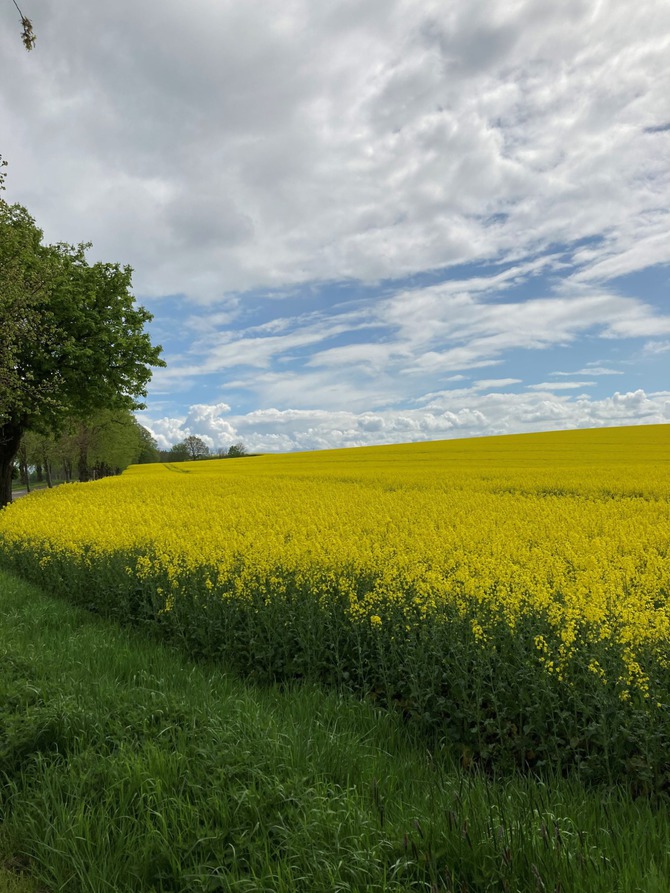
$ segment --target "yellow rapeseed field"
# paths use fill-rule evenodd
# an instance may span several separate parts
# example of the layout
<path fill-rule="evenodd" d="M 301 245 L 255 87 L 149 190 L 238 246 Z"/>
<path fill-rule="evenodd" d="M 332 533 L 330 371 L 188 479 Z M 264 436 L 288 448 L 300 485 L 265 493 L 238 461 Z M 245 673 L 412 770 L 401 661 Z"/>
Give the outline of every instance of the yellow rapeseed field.
<path fill-rule="evenodd" d="M 251 603 L 261 591 L 264 601 L 284 598 L 291 585 L 327 613 L 331 600 L 346 598 L 347 617 L 370 630 L 444 622 L 445 616 L 467 616 L 476 641 L 484 647 L 501 620 L 512 630 L 528 616 L 540 621 L 532 642 L 544 670 L 560 677 L 568 663 L 583 654 L 592 675 L 608 680 L 598 655 L 610 643 L 624 658 L 625 671 L 618 681 L 620 699 L 649 691 L 649 655 L 667 668 L 670 623 L 670 425 L 524 435 L 182 463 L 135 466 L 116 479 L 64 486 L 23 499 L 0 514 L 0 557 L 30 556 L 47 580 L 69 566 L 92 568 L 106 556 L 116 555 L 128 579 L 151 588 L 162 613 L 169 613 L 191 586 L 217 598 Z"/>

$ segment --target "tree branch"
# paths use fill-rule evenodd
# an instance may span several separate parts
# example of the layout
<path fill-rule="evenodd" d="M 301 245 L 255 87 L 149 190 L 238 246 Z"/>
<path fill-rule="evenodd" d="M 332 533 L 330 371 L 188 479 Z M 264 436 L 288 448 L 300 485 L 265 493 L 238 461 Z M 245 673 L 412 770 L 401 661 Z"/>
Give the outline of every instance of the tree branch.
<path fill-rule="evenodd" d="M 31 51 L 34 47 L 36 41 L 36 37 L 34 33 L 33 26 L 30 19 L 25 16 L 15 0 L 13 0 L 15 6 L 21 17 L 21 21 L 23 29 L 22 38 L 23 43 L 26 50 Z"/>

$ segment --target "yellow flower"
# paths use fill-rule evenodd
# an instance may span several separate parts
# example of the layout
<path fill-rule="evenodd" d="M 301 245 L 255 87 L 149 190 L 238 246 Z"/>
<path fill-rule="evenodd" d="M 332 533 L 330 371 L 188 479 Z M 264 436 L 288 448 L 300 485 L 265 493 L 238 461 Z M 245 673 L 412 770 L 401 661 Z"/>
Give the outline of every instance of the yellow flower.
<path fill-rule="evenodd" d="M 244 462 L 214 461 L 190 464 L 188 476 L 160 464 L 133 466 L 120 476 L 89 484 L 64 486 L 17 503 L 0 512 L 0 554 L 35 561 L 46 578 L 81 573 L 90 581 L 99 566 L 101 591 L 108 585 L 103 568 L 117 564 L 128 585 L 164 591 L 168 611 L 188 592 L 205 587 L 209 598 L 235 599 L 244 604 L 287 602 L 298 590 L 321 611 L 344 611 L 351 622 L 402 631 L 461 615 L 484 648 L 492 642 L 492 629 L 503 622 L 515 636 L 526 620 L 538 624 L 534 643 L 544 670 L 569 679 L 567 668 L 577 660 L 605 684 L 600 655 L 612 649 L 623 662 L 622 697 L 633 691 L 649 696 L 652 662 L 667 670 L 670 639 L 670 518 L 667 509 L 670 492 L 670 425 L 503 437 L 255 457 Z"/>

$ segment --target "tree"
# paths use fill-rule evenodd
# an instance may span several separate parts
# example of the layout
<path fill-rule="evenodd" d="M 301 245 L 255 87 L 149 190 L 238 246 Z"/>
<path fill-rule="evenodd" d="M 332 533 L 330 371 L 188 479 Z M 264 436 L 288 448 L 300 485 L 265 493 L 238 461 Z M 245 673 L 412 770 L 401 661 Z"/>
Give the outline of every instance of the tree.
<path fill-rule="evenodd" d="M 38 482 L 43 482 L 45 475 L 47 486 L 52 487 L 54 469 L 62 472 L 59 476 L 69 480 L 72 476 L 72 470 L 76 469 L 80 482 L 120 473 L 131 463 L 157 460 L 158 452 L 153 439 L 149 432 L 141 426 L 129 411 L 114 411 L 104 410 L 84 421 L 76 422 L 65 432 L 58 437 L 38 434 L 28 431 L 24 434 L 17 454 L 20 476 L 29 488 L 30 471 Z"/>
<path fill-rule="evenodd" d="M 178 462 L 187 461 L 189 458 L 189 453 L 185 443 L 183 441 L 173 445 L 167 453 L 167 459 L 171 462 Z"/>
<path fill-rule="evenodd" d="M 88 264 L 85 254 L 88 244 L 44 246 L 41 233 L 26 208 L 0 200 L 0 330 L 4 334 L 0 346 L 0 508 L 11 501 L 11 470 L 22 436 L 28 430 L 45 433 L 62 431 L 70 420 L 84 420 L 100 410 L 131 410 L 145 407 L 137 398 L 145 396 L 152 366 L 164 366 L 159 345 L 154 347 L 143 327 L 153 316 L 142 307 L 137 307 L 130 292 L 132 269 L 115 263 Z"/>
<path fill-rule="evenodd" d="M 59 461 L 60 455 L 57 443 L 53 437 L 32 432 L 26 432 L 23 437 L 22 444 L 26 449 L 29 464 L 43 471 L 48 488 L 52 486 L 52 476 L 54 463 Z"/>
<path fill-rule="evenodd" d="M 234 458 L 243 457 L 248 455 L 247 451 L 243 443 L 239 442 L 232 445 L 228 450 L 227 454 L 227 458 Z"/>
<path fill-rule="evenodd" d="M 79 480 L 83 482 L 119 473 L 129 465 L 137 461 L 142 448 L 142 442 L 139 430 L 140 426 L 128 410 L 113 410 L 105 409 L 86 419 L 77 423 L 70 435 L 70 442 L 74 448 Z"/>
<path fill-rule="evenodd" d="M 167 451 L 163 450 L 159 451 L 158 454 L 160 461 L 174 462 L 191 461 L 210 457 L 210 450 L 206 443 L 200 438 L 194 435 L 190 435 L 182 441 L 175 444 Z"/>
<path fill-rule="evenodd" d="M 191 434 L 183 442 L 186 448 L 189 458 L 192 460 L 200 459 L 209 456 L 209 449 L 205 442 L 200 438 Z"/>
<path fill-rule="evenodd" d="M 29 461 L 27 445 L 22 441 L 17 452 L 19 471 L 19 476 L 28 493 L 31 491 L 30 482 Z"/>
<path fill-rule="evenodd" d="M 148 429 L 145 428 L 135 420 L 138 429 L 137 433 L 139 440 L 139 451 L 136 460 L 138 464 L 144 464 L 158 462 L 160 458 L 157 442 Z"/>

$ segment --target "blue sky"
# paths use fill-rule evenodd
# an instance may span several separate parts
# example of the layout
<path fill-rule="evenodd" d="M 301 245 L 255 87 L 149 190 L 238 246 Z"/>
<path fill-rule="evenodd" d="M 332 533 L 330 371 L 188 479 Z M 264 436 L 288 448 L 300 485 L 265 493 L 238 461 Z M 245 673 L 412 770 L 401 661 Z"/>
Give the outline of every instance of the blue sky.
<path fill-rule="evenodd" d="M 90 257 L 132 264 L 136 297 L 156 315 L 150 329 L 169 365 L 154 375 L 142 420 L 163 447 L 196 433 L 216 449 L 241 440 L 252 450 L 293 450 L 604 425 L 670 422 L 670 5 L 664 0 L 367 0 L 285 0 L 209 0 L 100 4 L 31 0 L 30 14 L 39 40 L 33 53 L 24 52 L 10 4 L 0 20 L 0 149 L 9 162 L 8 198 L 27 205 L 51 241 L 93 241 Z"/>

